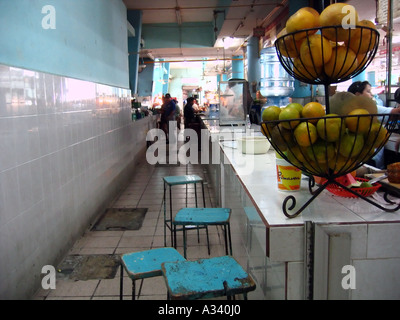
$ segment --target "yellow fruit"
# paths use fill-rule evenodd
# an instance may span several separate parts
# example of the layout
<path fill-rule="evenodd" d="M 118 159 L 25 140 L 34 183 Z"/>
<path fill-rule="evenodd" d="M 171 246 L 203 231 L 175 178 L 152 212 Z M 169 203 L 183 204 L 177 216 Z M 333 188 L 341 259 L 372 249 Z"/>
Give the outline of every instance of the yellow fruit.
<path fill-rule="evenodd" d="M 304 118 L 310 118 L 323 117 L 325 114 L 325 110 L 323 106 L 320 103 L 316 102 L 308 102 L 303 108 L 301 116 Z M 318 119 L 310 119 L 311 120 L 307 120 L 315 125 L 318 121 Z"/>
<path fill-rule="evenodd" d="M 299 123 L 300 121 L 295 119 L 300 119 L 300 114 L 298 110 L 295 108 L 288 107 L 290 108 L 284 107 L 281 111 L 279 115 L 279 120 L 293 120 L 291 121 L 287 121 L 281 122 L 281 124 L 284 128 L 288 129 L 292 129 L 296 127 Z"/>
<path fill-rule="evenodd" d="M 300 57 L 305 67 L 312 68 L 314 67 L 317 68 L 321 67 L 331 59 L 332 53 L 332 47 L 328 40 L 324 37 L 319 34 L 314 34 L 303 40 L 300 47 Z"/>
<path fill-rule="evenodd" d="M 386 141 L 388 137 L 388 132 L 386 128 L 380 123 L 373 123 L 371 126 L 371 130 L 365 134 L 364 139 L 365 137 L 365 146 L 370 148 L 371 144 L 373 148 L 377 148 L 381 146 L 382 144 L 386 143 Z"/>
<path fill-rule="evenodd" d="M 307 148 L 307 157 L 313 161 L 320 163 L 328 163 L 328 161 L 332 159 L 335 155 L 335 148 L 333 144 L 332 143 L 328 143 L 322 140 L 319 140 L 311 146 Z"/>
<path fill-rule="evenodd" d="M 294 37 L 291 35 L 287 36 L 282 39 L 278 39 L 284 36 L 288 33 L 287 32 L 285 27 L 277 36 L 277 42 L 278 48 L 281 54 L 286 57 L 290 58 L 294 58 L 299 56 L 300 51 L 301 39 L 300 41 L 296 41 Z"/>
<path fill-rule="evenodd" d="M 355 157 L 359 155 L 363 148 L 364 144 L 364 138 L 362 134 L 357 134 L 349 132 L 342 135 L 341 138 L 337 144 L 339 149 L 338 150 L 341 155 L 345 157 Z"/>
<path fill-rule="evenodd" d="M 337 79 L 346 77 L 352 73 L 357 69 L 358 65 L 358 61 L 356 55 L 353 50 L 347 47 L 342 46 L 338 46 L 333 49 L 332 56 L 328 63 L 324 67 L 325 72 L 329 77 Z"/>
<path fill-rule="evenodd" d="M 369 115 L 370 113 L 365 109 L 355 109 L 348 113 L 348 116 L 355 116 L 353 117 L 346 117 L 345 120 L 346 127 L 352 132 L 355 133 L 363 133 L 363 134 L 368 132 L 370 128 L 372 119 L 370 116 L 361 116 L 357 117 L 357 115 Z"/>
<path fill-rule="evenodd" d="M 344 133 L 345 127 L 342 123 L 341 117 L 340 119 L 337 114 L 328 114 L 325 118 L 318 120 L 316 128 L 318 133 L 319 137 L 330 142 L 334 142 L 339 140 L 341 134 Z"/>
<path fill-rule="evenodd" d="M 317 139 L 318 137 L 316 128 L 312 123 L 306 122 L 302 122 L 295 128 L 294 132 L 294 136 L 299 146 L 304 147 L 308 147 L 314 143 Z"/>
<path fill-rule="evenodd" d="M 358 67 L 359 71 L 362 67 L 363 68 L 367 61 L 367 57 L 365 53 L 361 53 L 357 55 Z"/>
<path fill-rule="evenodd" d="M 335 173 L 348 171 L 348 169 L 351 169 L 355 164 L 354 160 L 350 158 L 342 156 L 341 154 L 336 154 L 333 158 L 328 161 L 329 168 L 333 170 L 334 172 Z"/>
<path fill-rule="evenodd" d="M 281 108 L 277 106 L 270 106 L 265 109 L 264 110 L 262 114 L 262 121 L 268 121 L 279 120 L 279 115 L 281 111 Z"/>
<path fill-rule="evenodd" d="M 348 46 L 355 52 L 358 54 L 366 53 L 374 48 L 376 40 L 376 32 L 370 30 L 366 28 L 357 28 L 351 38 L 348 42 Z M 357 23 L 357 26 L 366 27 L 376 30 L 374 23 L 368 20 L 362 20 Z"/>
<path fill-rule="evenodd" d="M 355 8 L 351 5 L 344 3 L 336 3 L 328 6 L 321 12 L 319 21 L 322 27 L 335 26 L 339 26 L 339 28 L 326 28 L 322 29 L 322 35 L 328 39 L 336 42 L 349 40 L 349 33 L 353 34 L 355 30 L 350 28 L 345 29 L 342 27 L 355 27 L 358 21 L 358 14 Z"/>
<path fill-rule="evenodd" d="M 315 28 L 319 27 L 319 15 L 316 15 L 317 12 L 311 8 L 300 8 L 297 12 L 290 16 L 286 23 L 286 29 L 287 33 L 295 32 L 306 29 Z M 308 33 L 308 35 L 314 34 L 318 30 L 314 30 L 310 31 L 306 31 L 297 33 L 294 37 L 296 41 L 306 37 Z"/>
<path fill-rule="evenodd" d="M 322 69 L 322 66 L 317 68 L 309 67 L 304 67 L 302 62 L 300 58 L 296 58 L 293 60 L 294 68 L 293 66 L 293 71 L 298 77 L 303 78 L 310 80 L 314 80 L 320 77 Z"/>

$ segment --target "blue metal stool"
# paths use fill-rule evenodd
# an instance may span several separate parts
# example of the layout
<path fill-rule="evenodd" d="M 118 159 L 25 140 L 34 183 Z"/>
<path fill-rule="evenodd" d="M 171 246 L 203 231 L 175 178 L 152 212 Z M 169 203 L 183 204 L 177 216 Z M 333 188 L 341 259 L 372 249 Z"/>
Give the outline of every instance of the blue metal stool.
<path fill-rule="evenodd" d="M 164 182 L 164 194 L 163 198 L 164 208 L 164 246 L 166 246 L 166 228 L 168 227 L 171 232 L 171 245 L 173 245 L 172 222 L 172 186 L 194 184 L 195 192 L 195 203 L 196 207 L 198 206 L 197 193 L 197 189 L 196 187 L 197 183 L 201 183 L 202 188 L 203 200 L 203 207 L 206 207 L 205 203 L 204 184 L 203 179 L 197 175 L 184 175 L 180 176 L 168 176 L 163 178 Z M 167 218 L 166 207 L 166 193 L 167 185 L 169 188 L 169 199 L 170 211 L 169 218 Z M 186 200 L 187 202 L 187 197 Z"/>
<path fill-rule="evenodd" d="M 123 270 L 125 269 L 132 281 L 132 300 L 135 300 L 135 281 L 139 279 L 143 279 L 162 275 L 161 267 L 162 263 L 172 261 L 184 261 L 184 259 L 175 248 L 162 248 L 152 249 L 144 251 L 125 254 L 121 256 L 120 288 L 120 300 L 123 300 Z"/>
<path fill-rule="evenodd" d="M 168 292 L 168 299 L 180 300 L 187 299 L 191 299 L 212 298 L 226 295 L 228 299 L 237 294 L 243 294 L 245 299 L 247 299 L 247 293 L 256 289 L 256 285 L 251 277 L 232 256 L 224 256 L 207 259 L 202 259 L 195 261 L 166 262 L 162 264 L 162 273 L 165 280 Z"/>
<path fill-rule="evenodd" d="M 210 251 L 208 231 L 208 226 L 212 225 L 216 226 L 219 225 L 223 227 L 224 232 L 226 255 L 228 255 L 228 238 L 229 242 L 230 255 L 232 255 L 231 230 L 230 232 L 230 217 L 231 209 L 227 208 L 184 208 L 179 210 L 172 222 L 174 229 L 174 243 L 177 244 L 176 237 L 176 226 L 182 226 L 183 236 L 184 252 L 184 256 L 186 259 L 186 250 L 187 246 L 186 239 L 186 229 L 185 227 L 189 225 L 194 226 L 205 226 L 207 234 L 207 238 L 208 252 L 210 256 Z"/>

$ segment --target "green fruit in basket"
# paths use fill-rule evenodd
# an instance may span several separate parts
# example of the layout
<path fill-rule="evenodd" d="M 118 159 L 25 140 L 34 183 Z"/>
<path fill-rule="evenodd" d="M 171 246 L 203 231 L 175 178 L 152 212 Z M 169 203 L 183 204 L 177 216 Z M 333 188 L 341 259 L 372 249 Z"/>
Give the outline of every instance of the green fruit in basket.
<path fill-rule="evenodd" d="M 274 145 L 274 149 L 275 147 L 277 148 L 283 152 L 284 152 L 288 149 L 288 145 L 290 146 L 294 144 L 291 130 L 286 129 L 283 127 L 281 122 L 279 125 L 273 127 L 270 138 Z"/>
<path fill-rule="evenodd" d="M 369 188 L 374 186 L 370 183 L 368 182 L 362 182 L 360 186 L 360 188 Z"/>
<path fill-rule="evenodd" d="M 339 152 L 342 156 L 347 157 L 355 157 L 360 154 L 363 149 L 364 145 L 364 138 L 362 134 L 357 134 L 349 132 L 346 132 L 346 133 L 342 135 L 340 140 L 337 143 L 339 150 Z"/>
<path fill-rule="evenodd" d="M 307 149 L 307 155 L 310 159 L 319 163 L 327 163 L 334 158 L 335 154 L 335 148 L 333 144 L 322 140 L 320 140 L 315 143 L 309 147 Z"/>
<path fill-rule="evenodd" d="M 300 120 L 296 120 L 300 118 L 300 114 L 296 108 L 290 107 L 286 107 L 281 110 L 281 111 L 279 115 L 279 120 L 292 120 L 290 121 L 285 121 L 281 122 L 282 126 L 287 129 L 292 129 L 296 127 L 300 122 Z"/>
<path fill-rule="evenodd" d="M 262 121 L 268 121 L 279 120 L 279 115 L 281 111 L 281 108 L 277 106 L 270 106 L 265 109 L 264 110 L 262 114 Z"/>
<path fill-rule="evenodd" d="M 292 103 L 294 102 L 290 103 L 285 107 L 292 107 L 296 109 L 297 109 L 300 114 L 300 116 L 303 109 L 303 106 L 299 103 Z"/>
<path fill-rule="evenodd" d="M 304 147 L 308 147 L 314 143 L 315 143 L 318 137 L 317 130 L 315 126 L 311 123 L 307 122 L 302 122 L 295 128 L 294 132 L 294 136 L 299 146 Z"/>
<path fill-rule="evenodd" d="M 342 121 L 340 117 L 339 118 L 337 114 L 328 114 L 327 116 L 317 121 L 317 130 L 319 137 L 329 142 L 334 142 L 339 140 L 340 135 L 344 133 L 345 129 L 345 125 L 342 125 Z"/>

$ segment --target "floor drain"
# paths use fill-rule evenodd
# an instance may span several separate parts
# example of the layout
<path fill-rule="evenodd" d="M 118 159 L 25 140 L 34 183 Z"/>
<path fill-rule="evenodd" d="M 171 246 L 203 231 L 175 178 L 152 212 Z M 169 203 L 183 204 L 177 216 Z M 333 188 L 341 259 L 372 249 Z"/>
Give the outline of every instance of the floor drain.
<path fill-rule="evenodd" d="M 116 273 L 120 264 L 120 255 L 70 255 L 65 258 L 63 262 L 59 266 L 57 276 L 60 279 L 77 281 L 82 280 L 111 279 L 115 278 Z"/>
<path fill-rule="evenodd" d="M 95 224 L 91 230 L 92 231 L 114 231 L 135 230 L 139 230 L 141 227 L 147 211 L 147 208 L 109 208 L 103 215 Z"/>

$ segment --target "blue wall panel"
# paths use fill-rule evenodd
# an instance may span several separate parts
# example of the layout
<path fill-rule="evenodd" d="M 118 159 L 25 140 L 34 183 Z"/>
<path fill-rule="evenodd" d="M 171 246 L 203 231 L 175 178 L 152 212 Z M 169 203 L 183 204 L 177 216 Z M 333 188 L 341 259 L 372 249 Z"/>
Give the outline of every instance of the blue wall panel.
<path fill-rule="evenodd" d="M 16 1 L 2 0 L 0 4 L 0 63 L 61 75 L 122 87 L 129 88 L 126 7 L 121 0 L 14 0 Z M 50 22 L 55 22 L 54 29 L 42 28 Z M 51 5 L 55 12 L 45 10 L 47 5 Z"/>

